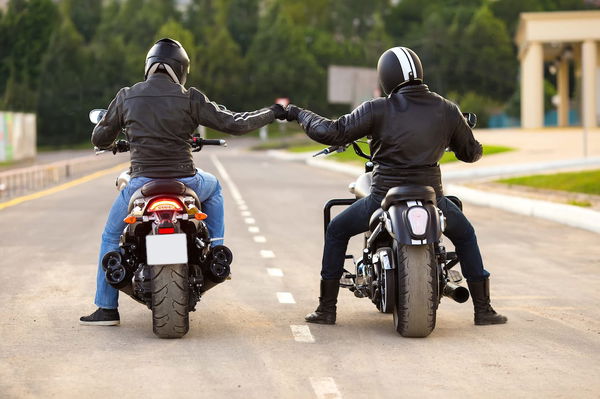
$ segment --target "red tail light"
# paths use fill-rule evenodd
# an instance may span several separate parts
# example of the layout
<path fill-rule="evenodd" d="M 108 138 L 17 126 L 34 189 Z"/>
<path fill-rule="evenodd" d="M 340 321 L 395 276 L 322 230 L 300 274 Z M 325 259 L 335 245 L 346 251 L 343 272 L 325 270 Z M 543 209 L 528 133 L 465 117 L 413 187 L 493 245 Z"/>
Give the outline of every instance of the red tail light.
<path fill-rule="evenodd" d="M 167 211 L 182 211 L 183 209 L 182 205 L 177 199 L 166 197 L 160 197 L 152 200 L 148 206 L 147 210 L 148 212 Z"/>

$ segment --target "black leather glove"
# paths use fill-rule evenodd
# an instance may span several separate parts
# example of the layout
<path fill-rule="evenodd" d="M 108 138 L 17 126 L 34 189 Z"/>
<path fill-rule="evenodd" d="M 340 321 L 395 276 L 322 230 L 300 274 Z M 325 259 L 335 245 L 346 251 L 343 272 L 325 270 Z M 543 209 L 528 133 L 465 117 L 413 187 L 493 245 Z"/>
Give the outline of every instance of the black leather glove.
<path fill-rule="evenodd" d="M 130 149 L 129 142 L 125 140 L 119 140 L 114 143 L 112 150 L 113 154 L 115 154 L 118 152 L 128 152 Z"/>
<path fill-rule="evenodd" d="M 287 116 L 287 113 L 283 106 L 279 104 L 274 104 L 269 107 L 269 109 L 273 111 L 275 118 L 281 120 L 285 120 Z"/>
<path fill-rule="evenodd" d="M 299 119 L 298 118 L 299 112 L 303 110 L 302 109 L 292 104 L 289 104 L 287 108 L 287 121 L 291 121 Z"/>

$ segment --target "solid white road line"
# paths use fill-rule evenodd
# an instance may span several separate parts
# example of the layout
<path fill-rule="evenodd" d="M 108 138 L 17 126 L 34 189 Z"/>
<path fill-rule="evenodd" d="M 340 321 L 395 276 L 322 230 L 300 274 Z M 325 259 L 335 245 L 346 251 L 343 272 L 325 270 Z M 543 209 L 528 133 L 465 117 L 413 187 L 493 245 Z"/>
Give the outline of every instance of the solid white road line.
<path fill-rule="evenodd" d="M 266 242 L 266 238 L 263 236 L 255 236 L 253 237 L 255 242 L 258 243 L 264 243 Z"/>
<path fill-rule="evenodd" d="M 248 229 L 249 232 L 252 233 L 259 233 L 260 231 L 259 227 L 255 226 L 249 226 Z"/>
<path fill-rule="evenodd" d="M 269 250 L 262 250 L 261 249 L 260 254 L 263 258 L 275 258 L 275 255 L 273 251 Z"/>
<path fill-rule="evenodd" d="M 244 202 L 240 193 L 240 192 L 235 184 L 228 174 L 224 167 L 215 155 L 210 155 L 211 160 L 226 183 L 230 191 L 232 196 L 239 206 L 244 204 Z"/>
<path fill-rule="evenodd" d="M 278 268 L 268 268 L 266 269 L 269 276 L 276 277 L 283 277 L 283 275 L 284 275 L 282 270 Z"/>
<path fill-rule="evenodd" d="M 299 342 L 308 343 L 314 343 L 315 340 L 310 331 L 309 327 L 306 325 L 290 325 L 291 330 L 294 337 L 295 341 Z"/>
<path fill-rule="evenodd" d="M 253 218 L 246 218 L 244 219 L 246 224 L 255 224 L 255 219 Z"/>
<path fill-rule="evenodd" d="M 342 398 L 342 396 L 338 389 L 336 384 L 333 378 L 329 377 L 311 377 L 310 380 L 313 389 L 316 395 L 317 399 L 337 399 Z"/>
<path fill-rule="evenodd" d="M 276 293 L 279 302 L 283 304 L 294 304 L 296 303 L 294 299 L 292 294 L 288 292 L 277 292 L 277 295 Z"/>

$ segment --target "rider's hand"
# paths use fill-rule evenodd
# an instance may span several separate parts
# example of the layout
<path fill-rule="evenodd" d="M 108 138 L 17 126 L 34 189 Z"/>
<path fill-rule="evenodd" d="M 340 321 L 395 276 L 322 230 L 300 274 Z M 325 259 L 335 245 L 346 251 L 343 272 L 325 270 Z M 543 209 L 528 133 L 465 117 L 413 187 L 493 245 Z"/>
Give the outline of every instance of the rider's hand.
<path fill-rule="evenodd" d="M 273 111 L 275 118 L 281 120 L 285 120 L 287 116 L 287 113 L 283 106 L 279 104 L 274 104 L 269 107 L 269 109 Z"/>
<path fill-rule="evenodd" d="M 113 154 L 116 154 L 118 152 L 125 152 L 129 151 L 129 142 L 128 142 L 125 140 L 119 140 L 115 142 L 112 148 L 112 149 Z"/>
<path fill-rule="evenodd" d="M 299 113 L 302 109 L 292 104 L 289 104 L 287 108 L 287 120 L 290 121 L 296 120 L 298 119 L 298 115 Z"/>

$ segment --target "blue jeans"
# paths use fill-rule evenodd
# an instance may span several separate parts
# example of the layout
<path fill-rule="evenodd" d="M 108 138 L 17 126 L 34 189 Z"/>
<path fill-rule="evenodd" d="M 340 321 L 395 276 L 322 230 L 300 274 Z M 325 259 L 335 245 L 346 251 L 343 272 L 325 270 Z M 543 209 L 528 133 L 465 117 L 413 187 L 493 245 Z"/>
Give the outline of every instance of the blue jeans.
<path fill-rule="evenodd" d="M 381 207 L 381 198 L 370 195 L 357 201 L 334 218 L 327 228 L 322 262 L 321 279 L 334 279 L 339 280 L 343 274 L 344 261 L 349 239 L 353 236 L 367 231 L 369 220 L 374 211 Z M 454 244 L 463 274 L 468 281 L 481 281 L 490 276 L 484 268 L 474 229 L 468 220 L 457 206 L 445 197 L 438 197 L 437 205 L 446 218 L 446 227 L 444 234 Z"/>
<path fill-rule="evenodd" d="M 105 279 L 105 274 L 101 264 L 102 259 L 105 254 L 119 249 L 120 237 L 126 225 L 123 220 L 128 214 L 129 201 L 134 193 L 145 184 L 154 179 L 144 177 L 134 177 L 129 183 L 119 194 L 115 200 L 109 213 L 108 219 L 103 232 L 99 256 L 95 302 L 98 307 L 108 309 L 116 309 L 118 305 L 118 299 L 119 291 L 108 284 Z M 221 239 L 213 241 L 212 245 L 219 245 L 223 243 L 224 229 L 224 207 L 220 184 L 214 175 L 198 169 L 197 174 L 191 177 L 177 179 L 196 192 L 202 205 L 202 211 L 209 216 L 205 221 L 211 237 Z"/>

